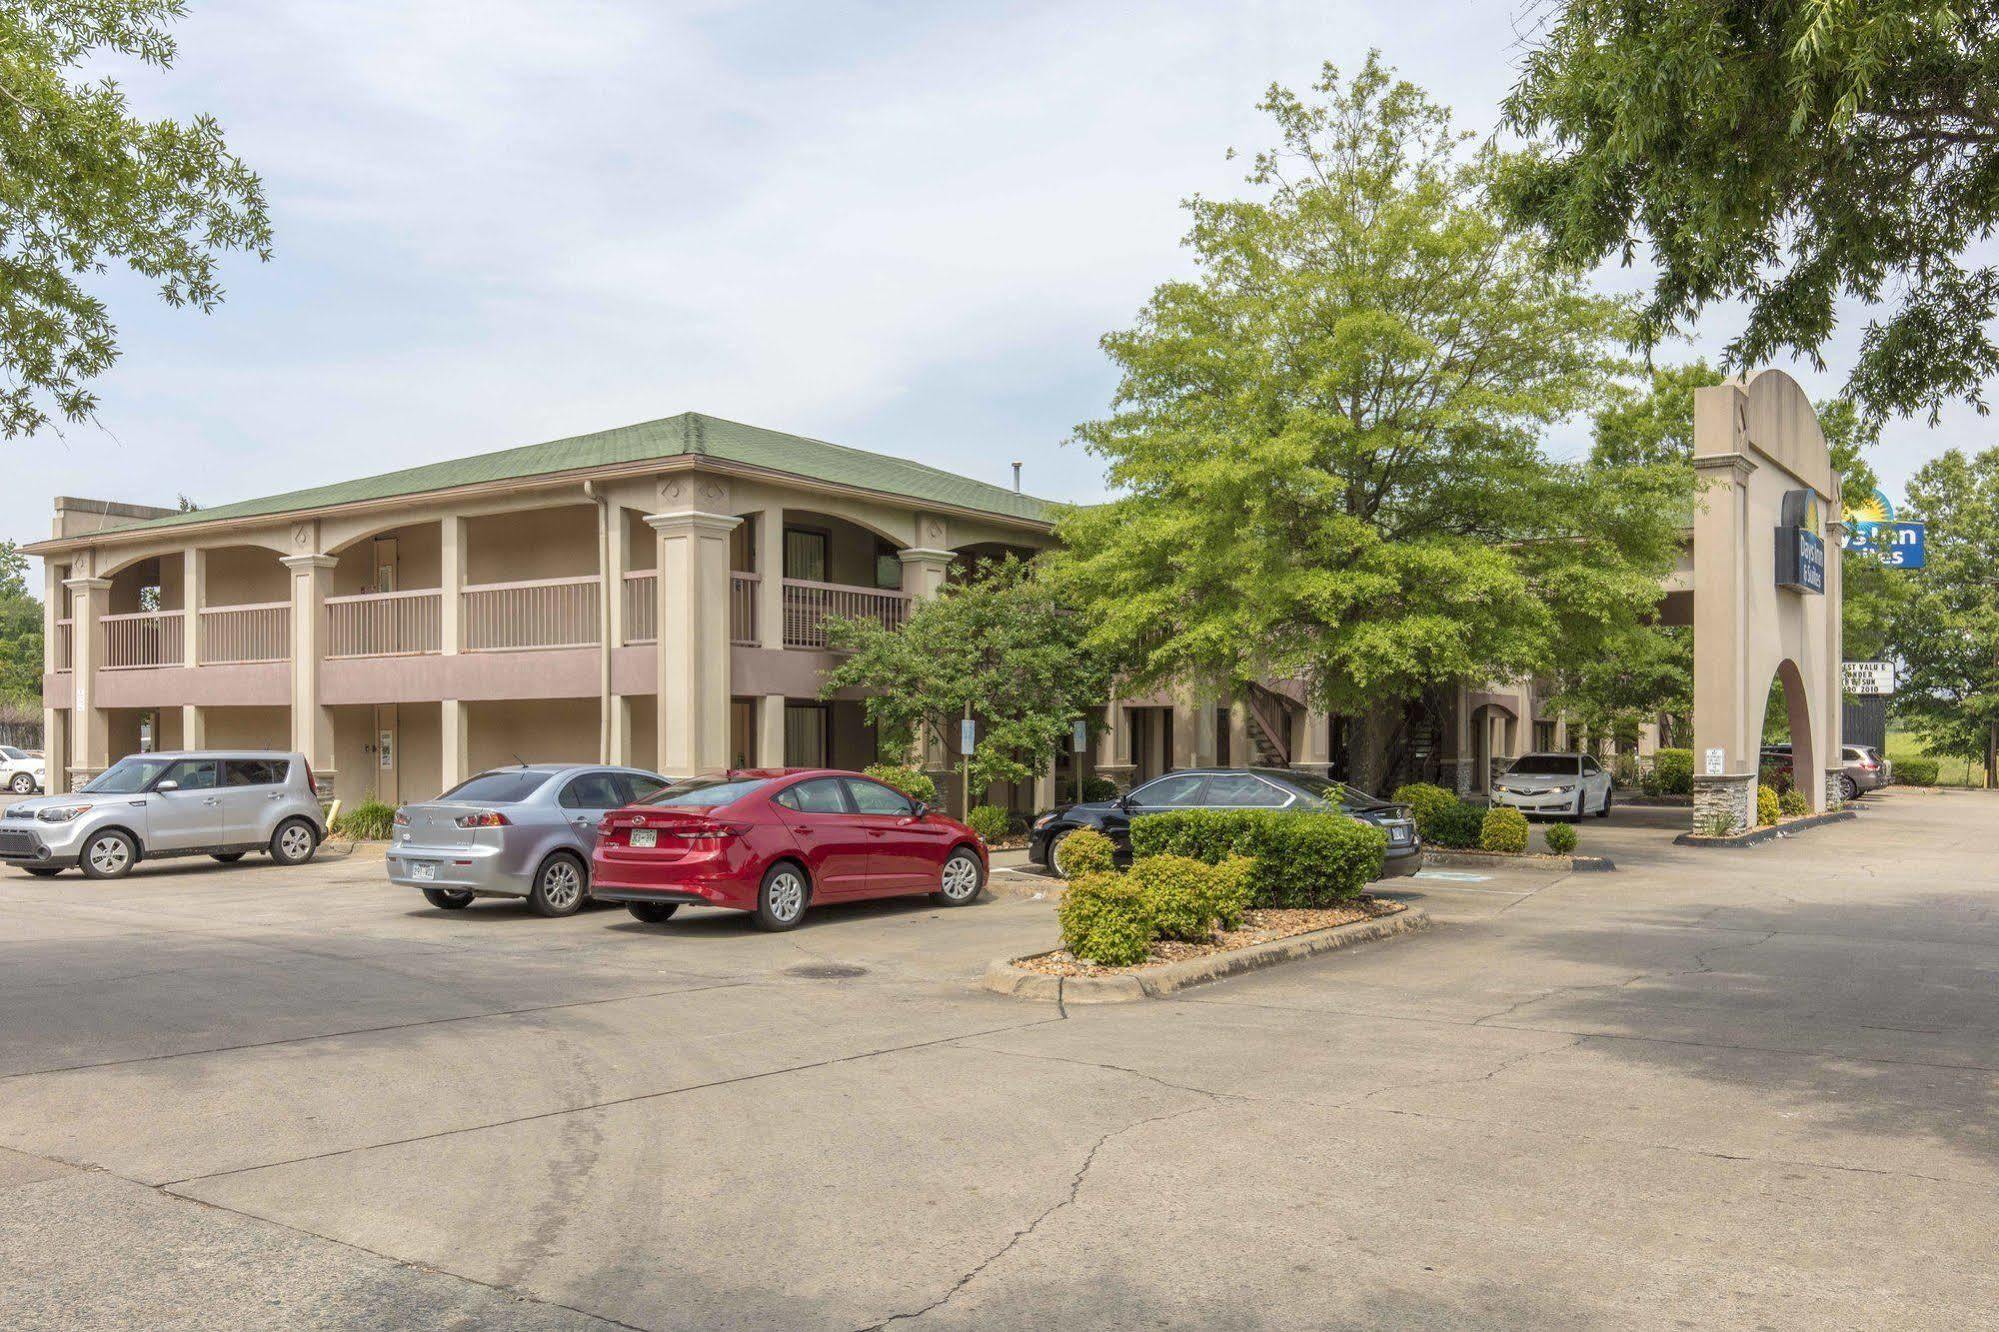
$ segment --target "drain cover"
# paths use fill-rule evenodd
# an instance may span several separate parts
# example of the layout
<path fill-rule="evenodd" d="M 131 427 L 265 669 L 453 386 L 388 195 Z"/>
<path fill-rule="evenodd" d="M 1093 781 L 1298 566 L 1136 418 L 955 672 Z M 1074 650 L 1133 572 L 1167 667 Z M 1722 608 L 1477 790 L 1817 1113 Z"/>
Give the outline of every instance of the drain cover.
<path fill-rule="evenodd" d="M 805 964 L 788 968 L 784 974 L 797 977 L 811 979 L 839 979 L 859 977 L 867 974 L 865 968 L 847 964 L 825 963 L 823 964 Z"/>

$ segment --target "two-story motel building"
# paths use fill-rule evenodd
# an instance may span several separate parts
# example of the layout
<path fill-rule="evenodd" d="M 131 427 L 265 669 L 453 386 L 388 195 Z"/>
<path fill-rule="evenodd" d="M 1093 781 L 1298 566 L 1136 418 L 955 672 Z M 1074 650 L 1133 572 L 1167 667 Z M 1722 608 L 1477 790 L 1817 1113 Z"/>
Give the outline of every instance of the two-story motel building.
<path fill-rule="evenodd" d="M 891 626 L 977 557 L 1032 553 L 1053 541 L 1049 506 L 1023 493 L 891 457 L 693 414 L 191 512 L 74 498 L 57 499 L 52 538 L 25 548 L 46 566 L 45 736 L 51 789 L 69 789 L 141 747 L 270 746 L 304 752 L 322 786 L 346 799 L 426 799 L 480 769 L 521 759 L 626 762 L 677 775 L 734 766 L 865 765 L 881 756 L 857 694 L 821 698 L 828 615 L 875 617 Z M 1088 754 L 1065 757 L 1033 787 L 988 793 L 1019 808 L 1046 807 L 1081 769 L 1131 781 L 1179 764 L 1266 762 L 1335 767 L 1340 725 L 1279 685 L 1228 702 L 1173 694 L 1114 701 Z M 1567 739 L 1559 718 L 1539 715 L 1536 689 L 1463 686 L 1432 710 L 1403 769 L 1477 790 L 1503 756 Z M 948 784 L 951 755 L 933 746 L 929 763 Z"/>

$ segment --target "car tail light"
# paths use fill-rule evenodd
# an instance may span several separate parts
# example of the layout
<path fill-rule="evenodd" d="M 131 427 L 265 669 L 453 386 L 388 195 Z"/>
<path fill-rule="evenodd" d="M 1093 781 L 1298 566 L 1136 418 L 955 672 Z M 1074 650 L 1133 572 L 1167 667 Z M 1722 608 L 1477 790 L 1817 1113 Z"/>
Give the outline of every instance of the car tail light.
<path fill-rule="evenodd" d="M 692 841 L 716 841 L 740 835 L 742 828 L 717 822 L 696 822 L 677 827 L 667 829 L 685 840 Z"/>
<path fill-rule="evenodd" d="M 1870 772 L 1878 770 L 1879 764 L 1871 759 L 1863 762 L 1861 766 L 1865 770 Z"/>
<path fill-rule="evenodd" d="M 454 821 L 456 826 L 462 829 L 509 826 L 509 822 L 503 814 L 491 810 L 475 812 L 457 817 Z"/>
<path fill-rule="evenodd" d="M 392 819 L 392 825 L 400 827 L 404 827 L 409 825 L 409 819 L 405 811 L 401 809 L 397 809 L 394 813 Z"/>

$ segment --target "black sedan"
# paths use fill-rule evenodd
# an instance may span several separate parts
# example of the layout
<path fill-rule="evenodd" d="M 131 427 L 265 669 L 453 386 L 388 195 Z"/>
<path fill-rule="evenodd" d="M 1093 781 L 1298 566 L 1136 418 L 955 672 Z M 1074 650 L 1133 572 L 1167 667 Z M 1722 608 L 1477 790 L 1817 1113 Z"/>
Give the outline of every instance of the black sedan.
<path fill-rule="evenodd" d="M 1383 879 L 1413 874 L 1422 867 L 1422 846 L 1407 808 L 1378 800 L 1343 784 L 1308 773 L 1270 768 L 1201 768 L 1172 771 L 1143 784 L 1117 800 L 1077 803 L 1037 817 L 1030 832 L 1029 855 L 1034 864 L 1049 866 L 1063 837 L 1081 828 L 1095 829 L 1113 840 L 1119 864 L 1130 859 L 1129 829 L 1132 818 L 1167 810 L 1218 809 L 1340 810 L 1384 829 L 1389 840 Z"/>

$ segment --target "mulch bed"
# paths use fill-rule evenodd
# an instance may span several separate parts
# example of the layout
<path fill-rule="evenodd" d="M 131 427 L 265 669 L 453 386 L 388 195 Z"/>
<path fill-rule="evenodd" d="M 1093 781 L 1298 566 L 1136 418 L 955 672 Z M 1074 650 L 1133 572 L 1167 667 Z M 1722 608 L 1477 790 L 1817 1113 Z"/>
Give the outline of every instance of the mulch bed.
<path fill-rule="evenodd" d="M 1059 976 L 1105 976 L 1123 974 L 1154 966 L 1230 951 L 1368 919 L 1395 914 L 1405 909 L 1402 903 L 1364 895 L 1335 907 L 1311 909 L 1259 909 L 1249 911 L 1238 930 L 1218 932 L 1209 942 L 1200 944 L 1177 941 L 1156 941 L 1149 946 L 1147 961 L 1133 966 L 1111 967 L 1080 959 L 1063 949 L 1016 959 L 1012 965 L 1027 970 Z"/>

